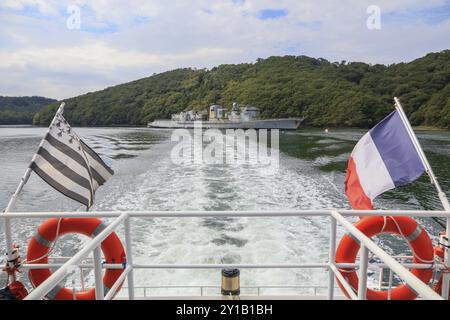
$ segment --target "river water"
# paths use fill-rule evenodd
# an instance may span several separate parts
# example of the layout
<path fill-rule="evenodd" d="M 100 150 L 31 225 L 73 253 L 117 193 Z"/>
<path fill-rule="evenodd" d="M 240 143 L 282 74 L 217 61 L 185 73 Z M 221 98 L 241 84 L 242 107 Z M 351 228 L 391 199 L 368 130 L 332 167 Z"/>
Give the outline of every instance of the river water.
<path fill-rule="evenodd" d="M 279 169 L 274 173 L 261 167 L 246 164 L 224 165 L 193 164 L 181 166 L 173 163 L 170 157 L 174 144 L 171 140 L 172 131 L 141 128 L 76 128 L 77 133 L 96 151 L 111 162 L 116 173 L 97 193 L 93 210 L 249 210 L 349 208 L 343 188 L 348 155 L 365 130 L 332 130 L 328 135 L 321 131 L 308 129 L 280 134 Z M 150 264 L 243 263 L 263 263 L 278 264 L 322 262 L 327 260 L 329 227 L 327 218 L 284 218 L 195 219 L 134 219 L 132 226 L 135 258 L 135 263 Z M 30 127 L 4 128 L 0 129 L 0 207 L 4 208 L 26 169 L 46 129 Z M 433 188 L 426 177 L 422 177 L 417 183 L 385 193 L 376 200 L 376 207 L 386 209 L 442 209 Z M 84 210 L 79 204 L 59 194 L 33 174 L 23 192 L 14 211 L 57 211 Z M 220 270 L 136 270 L 136 285 L 149 286 L 184 285 L 189 286 L 220 285 Z M 326 285 L 327 274 L 322 270 L 260 270 L 241 270 L 241 285 L 246 286 L 271 285 Z M 442 131 L 418 131 L 418 137 L 445 191 L 450 190 L 450 133 Z M 21 246 L 21 253 L 25 255 L 27 244 L 42 219 L 14 220 L 14 241 Z M 73 255 L 87 239 L 80 236 L 66 235 L 58 242 L 53 255 Z M 408 253 L 408 246 L 394 237 L 381 237 L 377 240 L 388 251 L 394 253 Z M 199 289 L 153 289 L 146 292 L 155 295 L 198 294 Z M 421 219 L 420 223 L 426 228 L 434 241 L 441 227 L 431 219 Z M 289 293 L 286 289 L 266 289 L 264 294 Z M 92 272 L 86 275 L 87 284 L 92 284 Z M 0 242 L 4 243 L 3 225 L 1 225 Z M 123 240 L 123 229 L 118 231 Z M 75 278 L 79 284 L 79 274 Z M 26 281 L 23 273 L 21 279 Z"/>

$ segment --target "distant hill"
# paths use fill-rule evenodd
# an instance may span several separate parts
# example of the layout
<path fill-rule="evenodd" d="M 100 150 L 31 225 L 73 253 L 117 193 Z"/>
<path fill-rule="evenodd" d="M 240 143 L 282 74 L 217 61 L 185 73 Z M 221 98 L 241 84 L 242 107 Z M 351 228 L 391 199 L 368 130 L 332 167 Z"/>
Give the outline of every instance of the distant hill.
<path fill-rule="evenodd" d="M 8 97 L 0 96 L 0 125 L 32 124 L 34 115 L 45 106 L 56 101 L 56 100 L 47 98 L 34 96 L 32 97 Z"/>
<path fill-rule="evenodd" d="M 66 117 L 73 124 L 87 126 L 112 125 L 144 125 L 149 121 L 159 118 L 169 118 L 172 113 L 193 109 L 204 109 L 212 103 L 220 103 L 229 108 L 234 101 L 243 104 L 250 104 L 261 108 L 263 118 L 296 117 L 306 117 L 305 124 L 310 126 L 369 127 L 377 123 L 393 109 L 393 96 L 399 96 L 413 125 L 422 125 L 449 128 L 450 124 L 450 49 L 437 53 L 431 53 L 412 62 L 389 65 L 371 65 L 360 62 L 330 62 L 321 58 L 317 59 L 304 56 L 271 57 L 266 59 L 259 59 L 255 64 L 221 65 L 210 70 L 180 69 L 159 74 L 146 78 L 66 100 Z M 34 123 L 38 125 L 48 125 L 58 105 L 54 102 L 35 115 Z"/>

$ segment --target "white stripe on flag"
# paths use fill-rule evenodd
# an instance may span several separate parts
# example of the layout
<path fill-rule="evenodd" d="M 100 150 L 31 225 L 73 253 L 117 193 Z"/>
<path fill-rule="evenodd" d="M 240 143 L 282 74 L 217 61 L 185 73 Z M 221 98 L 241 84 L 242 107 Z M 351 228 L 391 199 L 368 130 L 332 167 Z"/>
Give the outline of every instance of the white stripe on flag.
<path fill-rule="evenodd" d="M 46 141 L 45 140 L 42 146 L 45 149 L 52 155 L 57 159 L 76 172 L 80 175 L 84 177 L 89 180 L 90 178 L 89 173 L 85 165 L 84 167 L 72 158 L 67 155 L 56 148 L 54 148 L 51 144 Z"/>
<path fill-rule="evenodd" d="M 354 149 L 351 156 L 356 165 L 356 169 L 360 183 L 366 195 L 372 200 L 385 191 L 395 188 L 394 183 L 370 135 L 368 132 L 357 144 Z"/>
<path fill-rule="evenodd" d="M 103 165 L 99 163 L 99 162 L 89 155 L 87 152 L 85 153 L 88 160 L 89 164 L 94 170 L 98 172 L 105 181 L 109 179 L 112 175 L 105 169 Z"/>
<path fill-rule="evenodd" d="M 57 170 L 47 161 L 42 157 L 40 155 L 36 155 L 36 157 L 34 161 L 37 166 L 49 176 L 54 180 L 63 186 L 67 189 L 73 192 L 78 194 L 84 198 L 91 199 L 91 195 L 90 190 L 83 187 L 77 183 L 67 177 Z"/>

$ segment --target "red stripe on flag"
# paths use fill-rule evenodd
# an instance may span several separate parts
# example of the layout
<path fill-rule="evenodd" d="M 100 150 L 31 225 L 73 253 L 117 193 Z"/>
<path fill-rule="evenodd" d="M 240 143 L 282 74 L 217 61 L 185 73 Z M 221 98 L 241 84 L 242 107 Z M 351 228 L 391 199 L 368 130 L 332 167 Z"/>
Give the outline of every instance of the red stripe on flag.
<path fill-rule="evenodd" d="M 364 191 L 360 183 L 356 168 L 356 164 L 351 156 L 349 159 L 348 165 L 345 182 L 345 190 L 346 194 L 351 206 L 355 210 L 373 210 L 373 206 L 371 200 L 367 196 Z"/>

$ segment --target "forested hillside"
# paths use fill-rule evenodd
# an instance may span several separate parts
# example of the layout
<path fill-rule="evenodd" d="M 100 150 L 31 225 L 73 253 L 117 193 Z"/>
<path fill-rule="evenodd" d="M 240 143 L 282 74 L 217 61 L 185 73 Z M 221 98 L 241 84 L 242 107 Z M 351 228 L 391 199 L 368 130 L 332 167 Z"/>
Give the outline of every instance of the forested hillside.
<path fill-rule="evenodd" d="M 368 127 L 372 126 L 393 110 L 393 97 L 398 96 L 404 104 L 405 109 L 413 124 L 449 128 L 450 124 L 450 49 L 437 53 L 433 53 L 409 63 L 401 63 L 388 66 L 382 65 L 371 65 L 359 62 L 334 62 L 302 56 L 271 57 L 266 59 L 259 59 L 255 64 L 224 65 L 208 70 L 180 69 L 163 73 L 125 84 L 66 100 L 66 116 L 71 123 L 85 126 L 108 125 L 144 125 L 149 121 L 159 118 L 169 118 L 172 113 L 193 109 L 204 109 L 212 103 L 220 103 L 230 108 L 233 101 L 243 104 L 250 104 L 261 108 L 263 118 L 305 117 L 305 124 L 311 126 Z M 54 102 L 37 114 L 33 122 L 38 125 L 48 125 L 58 104 Z"/>
<path fill-rule="evenodd" d="M 19 124 L 32 124 L 34 115 L 43 107 L 48 105 L 57 100 L 40 97 L 32 96 L 34 97 L 6 97 L 0 96 L 0 125 L 10 124 L 14 125 Z"/>

